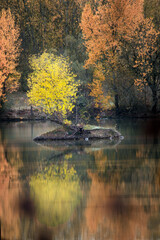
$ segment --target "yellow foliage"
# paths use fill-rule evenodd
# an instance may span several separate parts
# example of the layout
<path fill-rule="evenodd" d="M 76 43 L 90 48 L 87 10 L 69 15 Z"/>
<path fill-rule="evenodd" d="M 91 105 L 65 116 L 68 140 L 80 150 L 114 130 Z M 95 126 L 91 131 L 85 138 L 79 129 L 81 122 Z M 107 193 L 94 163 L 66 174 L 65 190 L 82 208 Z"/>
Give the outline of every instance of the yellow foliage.
<path fill-rule="evenodd" d="M 65 156 L 66 161 L 67 160 L 72 158 L 72 153 L 67 154 Z"/>
<path fill-rule="evenodd" d="M 78 83 L 76 83 L 74 78 L 77 77 L 71 71 L 69 65 L 68 60 L 61 56 L 60 57 L 44 52 L 40 57 L 33 56 L 30 61 L 30 64 L 33 70 L 28 79 L 29 90 L 27 94 L 30 104 L 33 104 L 34 106 L 42 108 L 44 112 L 49 114 L 58 113 L 60 118 L 66 119 L 67 113 L 72 111 L 76 99 L 76 95 L 78 88 Z"/>
<path fill-rule="evenodd" d="M 71 125 L 71 121 L 67 119 L 65 119 L 64 122 L 66 125 Z"/>

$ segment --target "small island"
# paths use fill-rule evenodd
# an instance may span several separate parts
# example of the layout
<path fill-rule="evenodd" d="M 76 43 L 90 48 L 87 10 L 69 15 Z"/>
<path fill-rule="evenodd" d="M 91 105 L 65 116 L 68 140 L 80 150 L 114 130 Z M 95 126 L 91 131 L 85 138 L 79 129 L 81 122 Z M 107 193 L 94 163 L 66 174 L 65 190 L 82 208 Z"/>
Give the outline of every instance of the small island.
<path fill-rule="evenodd" d="M 114 129 L 97 126 L 90 125 L 86 125 L 85 127 L 80 126 L 60 127 L 54 130 L 43 134 L 33 139 L 36 141 L 48 141 L 67 140 L 82 140 L 86 141 L 100 139 L 107 139 L 112 141 L 114 139 L 123 139 L 123 137 L 118 131 Z"/>

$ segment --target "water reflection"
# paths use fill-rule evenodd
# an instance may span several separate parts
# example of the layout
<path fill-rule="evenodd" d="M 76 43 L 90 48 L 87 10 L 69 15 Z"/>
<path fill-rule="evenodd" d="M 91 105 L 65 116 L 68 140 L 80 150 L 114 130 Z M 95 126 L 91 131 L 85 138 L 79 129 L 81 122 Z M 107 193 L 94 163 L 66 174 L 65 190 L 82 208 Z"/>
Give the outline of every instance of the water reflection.
<path fill-rule="evenodd" d="M 1 232 L 2 238 L 7 239 L 15 239 L 13 238 L 19 239 L 20 237 L 20 229 L 19 227 L 20 223 L 20 219 L 19 215 L 16 211 L 16 199 L 17 201 L 22 190 L 22 188 L 21 184 L 19 180 L 19 174 L 16 168 L 12 167 L 8 162 L 5 155 L 5 150 L 2 144 L 0 144 L 0 214 L 1 228 Z M 2 140 L 2 135 L 0 130 L 0 143 Z"/>
<path fill-rule="evenodd" d="M 119 144 L 107 145 L 107 142 L 101 141 L 95 142 L 90 145 L 76 146 L 77 145 L 63 146 L 54 145 L 48 148 L 38 145 L 32 141 L 32 137 L 34 137 L 44 130 L 42 129 L 43 123 L 32 124 L 30 123 L 4 124 L 0 129 L 0 209 L 1 231 L 1 239 L 57 239 L 64 239 L 68 240 L 77 239 L 87 240 L 94 239 L 102 240 L 106 239 L 111 240 L 116 240 L 120 239 L 124 240 L 137 239 L 145 240 L 160 239 L 160 157 L 159 134 L 152 134 L 146 130 L 149 123 L 141 122 L 126 122 L 122 121 L 117 123 L 117 128 L 125 137 L 123 141 Z M 52 123 L 47 127 L 52 129 Z"/>
<path fill-rule="evenodd" d="M 140 204 L 136 198 L 125 197 L 125 187 L 123 183 L 118 185 L 113 182 L 108 183 L 104 183 L 104 180 L 98 177 L 97 174 L 89 172 L 89 175 L 92 180 L 92 182 L 85 212 L 87 231 L 89 231 L 90 239 L 92 235 L 93 239 L 120 239 L 124 240 L 135 239 L 144 239 L 148 236 L 148 232 L 147 227 L 148 217 L 144 210 L 143 206 Z"/>
<path fill-rule="evenodd" d="M 17 129 L 17 124 L 2 124 L 0 130 L 0 234 L 0 239 L 7 239 L 5 240 L 14 239 L 36 239 L 36 232 L 39 232 L 38 227 L 35 232 L 34 215 L 30 213 L 35 211 L 34 206 L 30 207 L 35 203 L 31 202 L 29 204 L 30 198 L 28 188 L 28 181 L 26 177 L 33 173 L 35 170 L 36 165 L 40 168 L 39 163 L 32 165 L 32 156 L 34 162 L 34 155 L 36 156 L 36 161 L 38 156 L 48 155 L 47 154 L 37 155 L 38 151 L 35 155 L 33 150 L 35 145 L 31 145 L 31 140 L 30 142 L 32 131 L 29 135 L 25 134 L 26 132 L 26 128 L 22 128 L 21 124 L 19 124 Z M 31 164 L 27 167 L 28 163 L 28 159 Z M 32 151 L 29 153 L 30 149 Z M 41 234 L 38 235 L 41 236 Z"/>
<path fill-rule="evenodd" d="M 75 209 L 80 201 L 81 195 L 81 191 L 79 183 L 78 175 L 73 167 L 69 167 L 66 161 L 57 164 L 53 164 L 46 168 L 40 173 L 36 175 L 31 177 L 30 183 L 31 191 L 31 195 L 36 205 L 37 217 L 39 221 L 47 226 L 56 226 L 64 223 L 68 221 L 71 217 Z"/>

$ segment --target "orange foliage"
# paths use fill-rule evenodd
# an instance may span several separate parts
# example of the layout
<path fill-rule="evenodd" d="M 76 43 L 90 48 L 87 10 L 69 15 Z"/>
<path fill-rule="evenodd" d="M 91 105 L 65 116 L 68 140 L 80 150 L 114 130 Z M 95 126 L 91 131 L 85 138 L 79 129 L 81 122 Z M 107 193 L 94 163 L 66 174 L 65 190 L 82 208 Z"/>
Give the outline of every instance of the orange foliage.
<path fill-rule="evenodd" d="M 93 75 L 93 82 L 90 84 L 88 84 L 90 91 L 91 89 L 90 96 L 92 96 L 94 99 L 95 107 L 98 108 L 100 108 L 104 110 L 110 108 L 110 104 L 109 100 L 111 100 L 111 96 L 106 96 L 106 95 L 103 89 L 103 83 L 105 80 L 104 71 L 101 65 L 99 63 L 98 65 L 95 69 Z"/>
<path fill-rule="evenodd" d="M 82 13 L 81 27 L 85 41 L 86 48 L 88 53 L 88 58 L 85 64 L 85 68 L 91 65 L 97 68 L 99 63 L 103 64 L 106 71 L 105 74 L 108 78 L 111 83 L 112 88 L 115 99 L 115 107 L 118 108 L 119 107 L 118 100 L 118 84 L 121 80 L 118 73 L 123 68 L 125 69 L 126 59 L 130 58 L 130 52 L 128 55 L 127 49 L 130 44 L 135 36 L 135 32 L 139 26 L 144 20 L 143 7 L 144 0 L 137 0 L 133 1 L 129 0 L 109 0 L 104 3 L 104 1 L 99 1 L 97 8 L 93 8 L 90 4 L 86 4 Z M 91 94 L 98 96 L 102 94 L 102 84 L 94 80 L 92 86 L 93 86 Z M 97 98 L 97 104 L 99 104 L 99 99 Z M 98 89 L 95 91 L 95 87 Z"/>
<path fill-rule="evenodd" d="M 109 108 L 110 102 L 109 104 L 109 100 L 112 98 L 110 96 L 106 96 L 103 89 L 103 83 L 105 79 L 102 66 L 99 64 L 97 68 L 95 68 L 93 75 L 93 81 L 92 83 L 88 85 L 91 91 L 90 94 L 94 99 L 95 105 L 96 108 L 100 108 L 105 109 Z"/>
<path fill-rule="evenodd" d="M 151 19 L 144 19 L 140 25 L 135 32 L 134 37 L 134 49 L 136 57 L 134 68 L 138 68 L 139 69 L 139 73 L 141 78 L 135 80 L 135 85 L 136 85 L 138 89 L 143 90 L 143 86 L 151 85 L 153 81 L 152 77 L 151 77 L 153 72 L 155 75 L 155 64 L 158 54 L 159 47 L 157 43 L 160 35 L 160 32 L 155 29 Z"/>
<path fill-rule="evenodd" d="M 143 79 L 136 79 L 135 78 L 134 83 L 138 90 L 142 92 L 145 85 L 146 87 L 148 85 L 146 79 L 145 78 Z"/>
<path fill-rule="evenodd" d="M 16 70 L 17 65 L 18 65 L 17 61 L 20 54 L 20 46 L 19 33 L 19 29 L 15 24 L 14 20 L 11 14 L 10 10 L 2 10 L 2 12 L 0 18 L 0 70 L 0 96 L 2 100 L 5 96 L 6 92 L 11 92 L 16 90 L 18 86 L 18 80 L 20 76 L 20 75 Z"/>
<path fill-rule="evenodd" d="M 102 82 L 97 79 L 94 79 L 92 83 L 89 86 L 91 90 L 90 95 L 90 96 L 94 97 L 95 105 L 96 108 L 100 108 L 105 109 L 109 108 L 110 104 L 109 100 L 111 100 L 111 96 L 105 96 L 104 93 L 102 85 Z"/>
<path fill-rule="evenodd" d="M 107 69 L 110 68 L 110 70 L 113 74 L 113 83 L 114 85 L 113 90 L 119 80 L 117 73 L 120 68 L 120 62 L 124 65 L 126 61 L 135 68 L 138 75 L 138 79 L 135 79 L 135 84 L 141 92 L 147 85 L 151 88 L 153 96 L 153 101 L 156 105 L 157 97 L 156 89 L 158 89 L 159 81 L 159 59 L 159 44 L 158 44 L 160 33 L 159 31 L 155 29 L 152 19 L 146 18 L 145 19 L 143 10 L 144 0 L 137 0 L 133 1 L 129 0 L 109 0 L 103 5 L 101 0 L 96 10 L 91 8 L 90 4 L 85 5 L 82 15 L 81 26 L 88 54 L 88 59 L 86 62 L 85 66 L 92 65 L 97 66 L 97 63 L 102 62 Z M 124 63 L 122 59 L 125 59 Z"/>
<path fill-rule="evenodd" d="M 89 57 L 86 63 L 86 67 L 90 64 L 96 64 L 96 62 L 102 59 L 108 60 L 108 61 L 112 66 L 116 65 L 117 57 L 121 52 L 122 42 L 131 40 L 132 37 L 139 24 L 143 19 L 143 0 L 129 1 L 131 0 L 119 0 L 111 1 L 113 0 L 108 0 L 106 4 L 104 5 L 101 4 L 101 0 L 96 12 L 94 14 L 90 5 L 86 4 L 82 14 L 81 26 L 85 40 L 86 40 L 86 46 Z"/>

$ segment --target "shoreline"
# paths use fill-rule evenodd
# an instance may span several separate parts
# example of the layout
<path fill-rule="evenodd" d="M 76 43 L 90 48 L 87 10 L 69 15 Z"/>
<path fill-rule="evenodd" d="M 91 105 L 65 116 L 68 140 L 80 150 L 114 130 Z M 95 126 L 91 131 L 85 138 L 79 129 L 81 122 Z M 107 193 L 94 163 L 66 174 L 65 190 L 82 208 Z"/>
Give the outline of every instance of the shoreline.
<path fill-rule="evenodd" d="M 0 112 L 0 122 L 10 122 L 29 121 L 44 121 L 49 120 L 54 121 L 53 119 L 51 120 L 50 116 L 49 116 L 44 113 L 37 111 L 39 110 L 33 109 L 35 110 L 28 109 L 24 109 L 22 110 L 11 110 Z M 105 113 L 100 119 L 100 120 L 107 119 L 155 119 L 160 119 L 160 112 L 156 114 L 150 113 L 152 112 L 132 113 L 128 113 L 130 114 L 125 113 L 121 113 L 117 115 L 116 115 L 114 110 L 113 110 Z M 90 119 L 95 119 L 94 117 Z"/>

